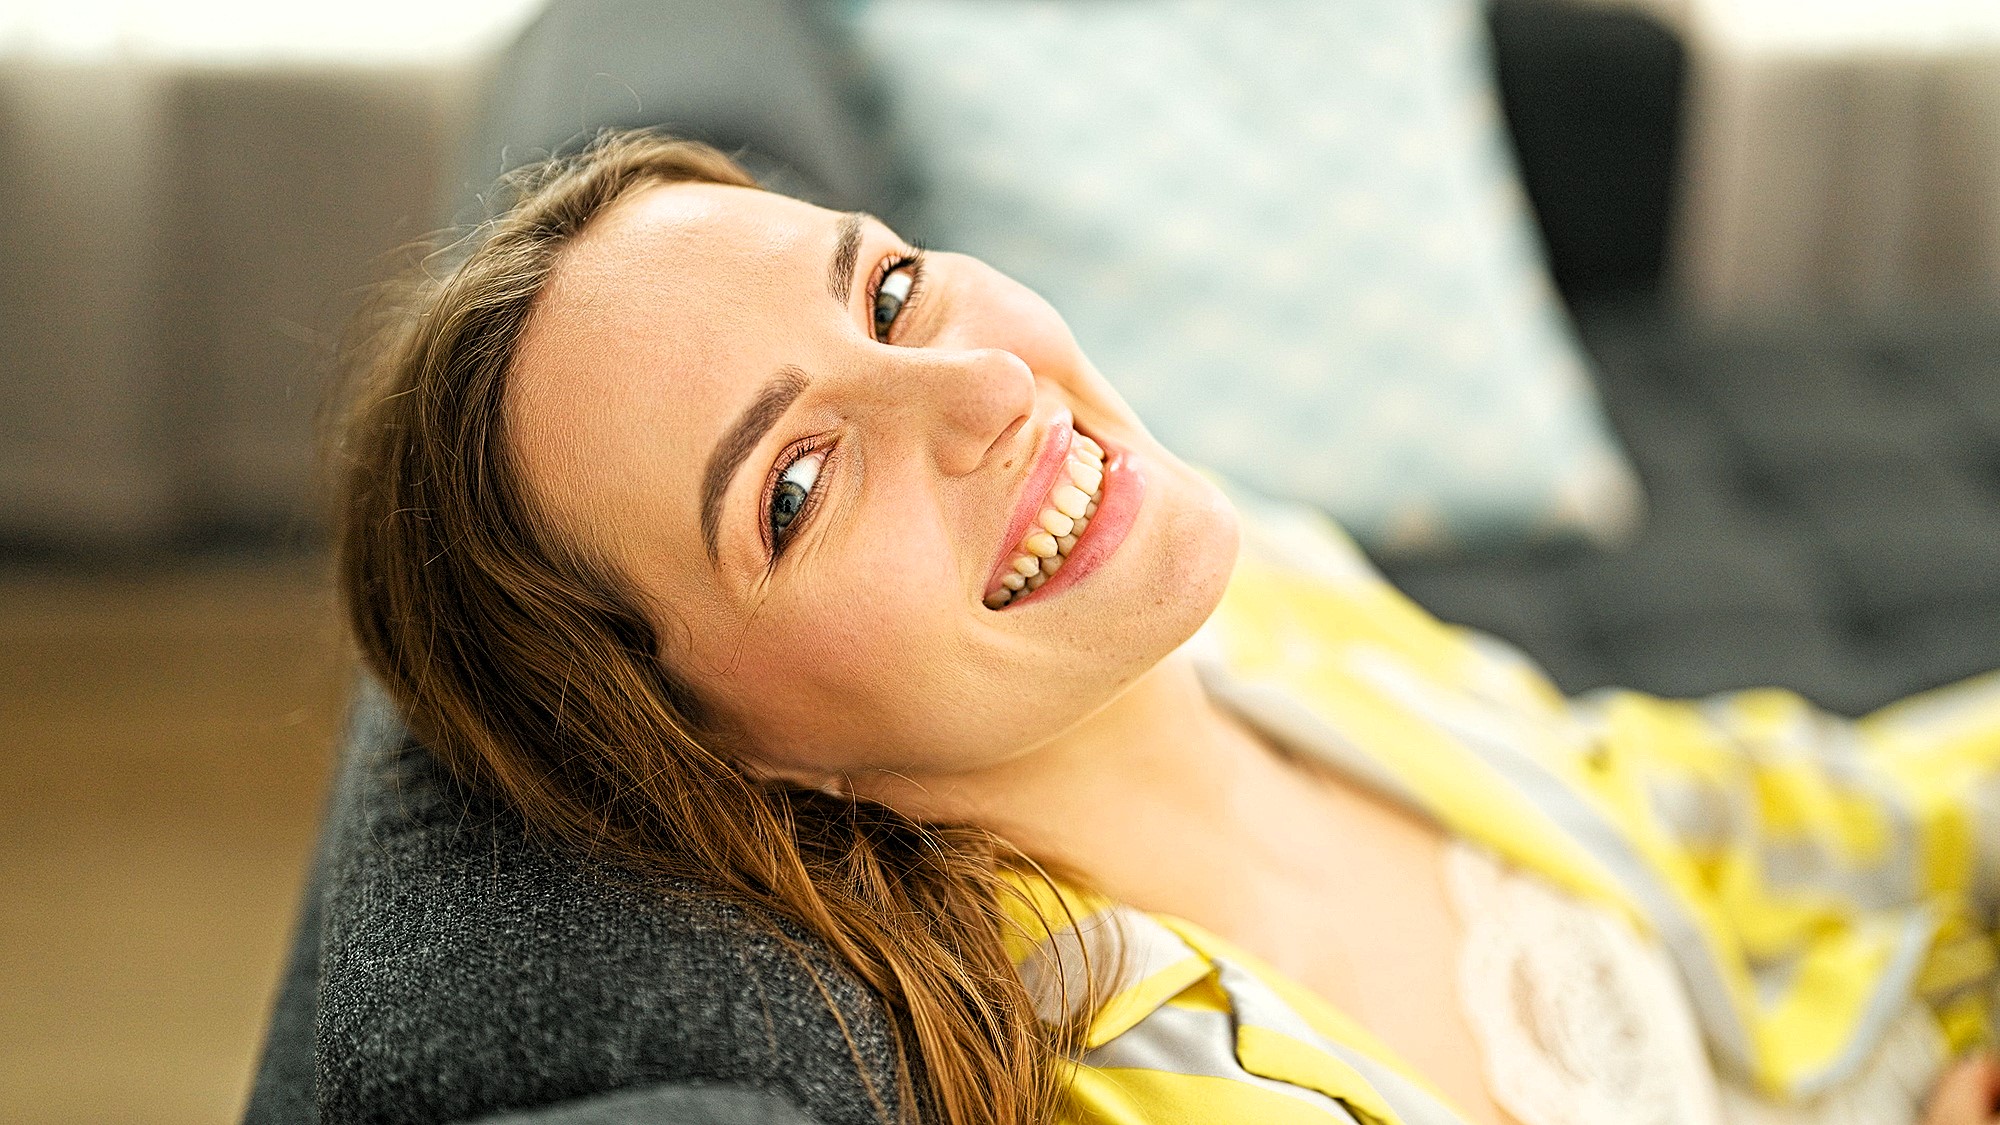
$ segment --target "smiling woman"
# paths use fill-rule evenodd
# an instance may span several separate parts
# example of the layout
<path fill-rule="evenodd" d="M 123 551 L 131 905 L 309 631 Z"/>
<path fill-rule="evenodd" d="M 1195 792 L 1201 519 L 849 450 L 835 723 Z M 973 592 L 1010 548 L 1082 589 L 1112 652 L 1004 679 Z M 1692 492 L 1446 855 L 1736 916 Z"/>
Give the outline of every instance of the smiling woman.
<path fill-rule="evenodd" d="M 758 190 L 724 157 L 700 146 L 641 135 L 607 139 L 577 160 L 524 174 L 518 200 L 445 280 L 394 294 L 352 400 L 342 556 L 351 615 L 368 657 L 417 731 L 455 772 L 512 800 L 537 828 L 659 877 L 695 876 L 745 905 L 807 925 L 906 1016 L 923 1099 L 952 1122 L 1041 1120 L 1054 1104 L 1056 1055 L 1001 944 L 1005 870 L 1028 863 L 992 832 L 963 825 L 973 804 L 962 779 L 1016 765 L 1116 697 L 1194 631 L 1218 599 L 1236 543 L 1228 509 L 1212 486 L 1153 446 L 1042 301 L 974 260 L 911 248 L 873 218 L 829 212 Z M 1062 485 L 1055 475 L 1108 459 L 1105 490 L 1124 505 L 1071 556 L 1103 577 L 993 613 L 988 584 Z M 1065 459 L 1081 424 L 1099 435 L 1099 453 Z M 830 794 L 897 793 L 896 806 Z"/>
<path fill-rule="evenodd" d="M 895 1074 L 861 1073 L 874 1119 L 953 1122 L 1652 1123 L 1914 1121 L 1949 1052 L 1990 1038 L 1999 824 L 1979 804 L 2000 791 L 2000 679 L 1846 724 L 1776 691 L 1684 704 L 1621 692 L 1568 702 L 1511 648 L 1435 622 L 1385 584 L 1324 519 L 1225 493 L 1153 440 L 1041 298 L 973 258 L 912 247 L 879 221 L 767 193 L 713 149 L 628 133 L 521 175 L 512 205 L 465 244 L 453 269 L 391 293 L 352 400 L 341 556 L 349 613 L 367 658 L 416 732 L 454 774 L 510 803 L 538 833 L 663 886 L 692 879 L 770 926 L 819 940 L 882 998 L 898 1040 Z M 1977 1123 L 1998 1070 L 1955 1070 L 1927 1120 Z"/>

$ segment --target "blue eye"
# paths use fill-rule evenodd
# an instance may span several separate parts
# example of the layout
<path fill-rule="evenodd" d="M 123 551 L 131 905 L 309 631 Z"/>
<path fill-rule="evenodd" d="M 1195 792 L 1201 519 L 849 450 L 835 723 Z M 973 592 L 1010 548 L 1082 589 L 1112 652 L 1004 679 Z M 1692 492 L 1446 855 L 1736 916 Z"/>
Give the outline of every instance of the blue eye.
<path fill-rule="evenodd" d="M 922 270 L 922 256 L 918 254 L 902 260 L 885 273 L 873 296 L 872 307 L 872 329 L 877 340 L 885 340 L 902 312 L 910 303 Z"/>
<path fill-rule="evenodd" d="M 784 468 L 773 487 L 769 498 L 768 515 L 774 555 L 782 550 L 793 534 L 792 529 L 810 499 L 825 459 L 824 451 L 813 451 L 801 455 Z"/>

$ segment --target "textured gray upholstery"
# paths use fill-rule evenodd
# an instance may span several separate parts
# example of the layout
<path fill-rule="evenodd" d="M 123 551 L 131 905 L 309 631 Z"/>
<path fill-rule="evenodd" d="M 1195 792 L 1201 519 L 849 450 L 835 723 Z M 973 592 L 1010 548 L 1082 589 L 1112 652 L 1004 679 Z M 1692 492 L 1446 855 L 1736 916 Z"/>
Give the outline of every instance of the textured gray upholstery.
<path fill-rule="evenodd" d="M 248 1122 L 401 1123 L 466 1121 L 501 1112 L 546 1108 L 551 1117 L 513 1115 L 514 1121 L 623 1121 L 631 1107 L 674 1107 L 673 1121 L 802 1120 L 794 1106 L 826 1125 L 859 1125 L 880 1120 L 856 1059 L 864 1064 L 890 1114 L 895 1111 L 894 1054 L 885 1015 L 875 996 L 797 931 L 789 935 L 812 959 L 812 972 L 765 927 L 691 886 L 645 891 L 591 868 L 582 857 L 532 843 L 514 814 L 461 789 L 404 733 L 378 690 L 361 691 L 294 957 L 247 1117 Z M 844 1032 L 819 985 L 840 1009 Z M 750 1099 L 729 1084 L 769 1095 Z M 675 1094 L 685 1084 L 713 1084 Z"/>
<path fill-rule="evenodd" d="M 1529 650 L 1570 692 L 1612 684 L 1683 696 L 1766 684 L 1792 688 L 1837 711 L 1854 715 L 1923 689 L 2000 667 L 2000 323 L 1927 318 L 1874 328 L 1854 323 L 1795 324 L 1781 329 L 1699 330 L 1649 302 L 1584 305 L 1578 321 L 1598 363 L 1605 402 L 1648 487 L 1653 509 L 1640 537 L 1623 550 L 1540 557 L 1388 565 L 1390 577 L 1440 616 L 1499 634 Z"/>

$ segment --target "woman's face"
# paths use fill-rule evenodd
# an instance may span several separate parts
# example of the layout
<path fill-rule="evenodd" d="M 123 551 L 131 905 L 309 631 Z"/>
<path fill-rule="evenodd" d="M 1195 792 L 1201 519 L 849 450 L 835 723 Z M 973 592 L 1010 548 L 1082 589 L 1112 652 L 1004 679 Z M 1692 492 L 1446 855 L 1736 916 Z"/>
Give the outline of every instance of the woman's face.
<path fill-rule="evenodd" d="M 998 765 L 1047 743 L 1100 709 L 1187 638 L 1214 609 L 1236 555 L 1236 517 L 1214 487 L 1159 446 L 1079 350 L 1058 314 L 1035 294 L 971 257 L 914 251 L 879 222 L 751 189 L 702 183 L 647 187 L 604 211 L 565 252 L 529 320 L 511 380 L 505 425 L 532 493 L 556 525 L 617 565 L 648 598 L 666 661 L 741 737 L 761 768 L 810 781 L 883 769 L 921 779 Z"/>

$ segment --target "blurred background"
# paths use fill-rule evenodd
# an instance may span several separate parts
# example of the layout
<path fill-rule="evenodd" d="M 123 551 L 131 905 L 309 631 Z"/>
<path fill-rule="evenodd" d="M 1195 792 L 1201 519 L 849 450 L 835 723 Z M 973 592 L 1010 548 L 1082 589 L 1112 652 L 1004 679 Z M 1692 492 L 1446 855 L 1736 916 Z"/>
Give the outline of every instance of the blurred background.
<path fill-rule="evenodd" d="M 1046 293 L 1163 438 L 1231 474 L 1331 511 L 1420 602 L 1524 646 L 1570 691 L 1618 683 L 1678 696 L 1775 683 L 1848 715 L 2000 664 L 2000 10 L 1987 0 L 1380 0 L 1338 5 L 1135 0 L 735 0 L 727 3 L 362 0 L 319 6 L 152 0 L 0 0 L 0 1121 L 212 1122 L 240 1115 L 289 943 L 355 671 L 330 590 L 317 423 L 343 322 L 408 241 L 473 214 L 493 175 L 605 125 L 660 123 L 735 150 L 772 182 L 819 202 L 872 209 L 935 245 L 977 251 Z"/>

